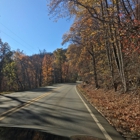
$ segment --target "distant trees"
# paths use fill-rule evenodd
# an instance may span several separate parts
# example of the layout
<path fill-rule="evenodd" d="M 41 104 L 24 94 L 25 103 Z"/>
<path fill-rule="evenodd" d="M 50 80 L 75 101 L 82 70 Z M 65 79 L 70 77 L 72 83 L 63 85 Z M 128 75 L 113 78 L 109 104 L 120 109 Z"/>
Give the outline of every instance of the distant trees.
<path fill-rule="evenodd" d="M 53 55 L 47 54 L 45 54 L 43 58 L 42 65 L 42 76 L 43 82 L 42 80 L 43 85 L 46 85 L 54 83 L 53 82 Z"/>
<path fill-rule="evenodd" d="M 9 88 L 12 82 L 12 80 L 14 77 L 14 61 L 13 63 L 12 58 L 13 52 L 10 51 L 10 47 L 9 47 L 8 43 L 3 43 L 1 39 L 0 40 L 0 89 L 3 89 L 4 83 L 3 81 L 7 81 L 8 85 L 7 84 L 8 88 Z"/>
<path fill-rule="evenodd" d="M 14 91 L 25 90 L 35 88 L 43 85 L 43 75 L 42 70 L 43 66 L 43 61 L 46 55 L 41 53 L 36 55 L 28 56 L 19 51 L 11 51 L 10 47 L 9 47 L 8 43 L 3 43 L 1 39 L 0 40 L 0 91 Z"/>
<path fill-rule="evenodd" d="M 77 78 L 77 72 L 71 66 L 70 68 L 71 63 L 69 63 L 71 54 L 68 54 L 66 49 L 62 49 L 62 48 L 55 50 L 54 53 L 48 53 L 45 51 L 40 51 L 40 53 L 39 54 L 35 54 L 31 56 L 28 56 L 22 52 L 18 50 L 16 51 L 11 51 L 10 47 L 7 43 L 3 43 L 1 39 L 0 40 L 0 92 L 5 91 L 19 91 L 31 89 L 56 83 L 69 82 L 75 82 Z"/>
<path fill-rule="evenodd" d="M 64 70 L 63 72 L 63 66 L 66 59 L 65 53 L 66 51 L 62 49 L 56 49 L 58 50 L 54 51 L 54 65 L 53 63 L 54 70 L 55 80 L 61 83 L 64 82 L 63 76 L 64 72 L 63 74 Z"/>

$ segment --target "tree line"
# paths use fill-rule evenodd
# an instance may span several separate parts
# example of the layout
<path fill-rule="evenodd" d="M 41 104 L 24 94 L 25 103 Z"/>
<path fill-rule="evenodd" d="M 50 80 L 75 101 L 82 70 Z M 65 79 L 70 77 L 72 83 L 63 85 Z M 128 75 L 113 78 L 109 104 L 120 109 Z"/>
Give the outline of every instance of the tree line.
<path fill-rule="evenodd" d="M 33 54 L 35 55 L 28 56 L 21 51 L 19 50 L 15 51 L 11 51 L 10 47 L 7 43 L 3 43 L 1 39 L 0 40 L 0 92 L 5 91 L 21 91 L 40 87 L 50 85 L 54 83 L 71 82 L 75 82 L 77 77 L 73 75 L 75 74 L 71 72 L 70 73 L 70 69 L 66 61 L 67 53 L 66 55 L 67 50 L 65 49 L 61 49 L 61 48 L 56 50 L 52 53 L 49 53 L 44 50 L 45 51 L 41 51 L 37 54 Z"/>

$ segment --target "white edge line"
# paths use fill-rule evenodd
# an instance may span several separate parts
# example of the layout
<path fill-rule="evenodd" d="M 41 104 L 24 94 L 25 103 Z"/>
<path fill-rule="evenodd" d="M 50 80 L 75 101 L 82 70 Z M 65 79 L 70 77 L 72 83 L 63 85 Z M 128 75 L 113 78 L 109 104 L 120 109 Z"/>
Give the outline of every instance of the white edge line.
<path fill-rule="evenodd" d="M 76 85 L 75 88 L 76 92 L 82 101 L 89 112 L 91 116 L 99 128 L 100 129 L 107 140 L 113 140 L 110 136 L 106 131 L 102 125 L 100 123 L 96 117 L 92 112 L 85 102 L 82 98 L 78 92 L 76 88 Z"/>

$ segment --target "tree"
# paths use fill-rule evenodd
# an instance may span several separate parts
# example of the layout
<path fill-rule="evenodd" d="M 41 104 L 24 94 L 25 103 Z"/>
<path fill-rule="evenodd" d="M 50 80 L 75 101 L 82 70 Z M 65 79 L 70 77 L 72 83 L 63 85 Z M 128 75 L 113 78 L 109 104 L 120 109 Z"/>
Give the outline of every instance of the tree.
<path fill-rule="evenodd" d="M 65 49 L 64 51 L 61 47 L 59 50 L 58 48 L 55 52 L 54 50 L 53 56 L 54 54 L 54 72 L 55 78 L 57 82 L 61 82 L 62 84 L 63 80 L 63 73 L 62 68 L 64 61 L 65 63 L 66 58 L 65 53 Z"/>
<path fill-rule="evenodd" d="M 10 63 L 11 59 L 12 53 L 10 50 L 10 45 L 9 47 L 8 43 L 3 43 L 1 39 L 0 40 L 0 91 L 4 90 L 3 89 L 2 85 L 4 76 L 3 71 L 4 66 L 5 68 L 6 63 Z"/>
<path fill-rule="evenodd" d="M 53 61 L 53 57 L 51 55 L 47 54 L 46 53 L 43 59 L 42 66 L 42 73 L 43 81 L 43 85 L 47 85 L 52 84 L 53 78 L 53 72 L 52 74 L 53 70 L 53 64 L 52 66 Z"/>

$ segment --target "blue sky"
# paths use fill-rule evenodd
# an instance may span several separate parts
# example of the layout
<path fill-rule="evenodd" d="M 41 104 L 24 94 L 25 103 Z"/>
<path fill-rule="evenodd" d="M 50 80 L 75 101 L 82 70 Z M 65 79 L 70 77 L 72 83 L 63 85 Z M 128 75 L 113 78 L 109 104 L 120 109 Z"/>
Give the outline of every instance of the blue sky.
<path fill-rule="evenodd" d="M 1 38 L 3 42 L 8 42 L 12 50 L 14 50 L 18 49 L 22 50 L 28 55 L 34 54 L 39 52 L 39 50 L 43 50 L 44 49 L 48 52 L 52 52 L 57 48 L 67 48 L 67 46 L 61 46 L 62 38 L 63 34 L 68 31 L 72 23 L 72 18 L 71 20 L 63 19 L 58 20 L 58 22 L 54 22 L 54 19 L 49 19 L 47 8 L 47 4 L 46 0 L 0 0 L 0 38 Z"/>

